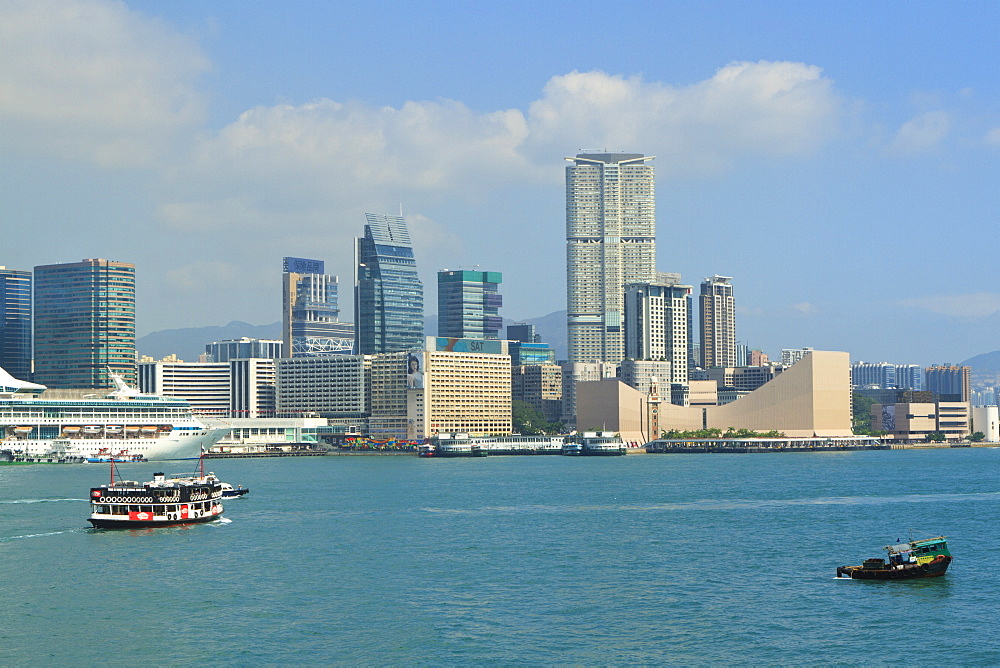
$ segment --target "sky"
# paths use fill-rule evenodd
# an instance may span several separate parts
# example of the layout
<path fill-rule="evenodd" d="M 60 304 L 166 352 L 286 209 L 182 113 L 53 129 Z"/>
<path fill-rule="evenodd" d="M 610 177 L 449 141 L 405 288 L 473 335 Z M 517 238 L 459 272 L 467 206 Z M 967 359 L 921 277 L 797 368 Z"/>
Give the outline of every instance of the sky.
<path fill-rule="evenodd" d="M 733 277 L 739 341 L 777 357 L 783 347 L 847 350 L 855 361 L 931 364 L 959 361 L 1000 348 L 1000 290 L 997 262 L 1000 199 L 1000 2 L 616 2 L 399 2 L 0 0 L 0 264 L 14 269 L 98 257 L 137 264 L 137 335 L 164 329 L 280 320 L 282 256 L 316 258 L 340 278 L 342 319 L 351 321 L 354 238 L 363 233 L 365 211 L 405 214 L 431 314 L 436 311 L 436 271 L 476 267 L 503 273 L 504 317 L 520 321 L 565 309 L 565 157 L 593 149 L 655 155 L 658 267 L 695 286 L 714 273 Z"/>

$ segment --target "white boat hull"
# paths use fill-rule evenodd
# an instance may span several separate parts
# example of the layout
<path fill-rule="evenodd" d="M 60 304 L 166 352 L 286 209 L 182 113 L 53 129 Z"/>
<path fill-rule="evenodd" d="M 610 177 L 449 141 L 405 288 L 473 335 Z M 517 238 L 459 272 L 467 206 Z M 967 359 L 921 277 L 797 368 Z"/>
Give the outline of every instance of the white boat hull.
<path fill-rule="evenodd" d="M 37 456 L 58 453 L 73 457 L 96 457 L 102 450 L 114 456 L 123 451 L 129 456 L 139 455 L 149 461 L 155 461 L 185 459 L 197 459 L 228 433 L 230 429 L 206 429 L 182 434 L 171 434 L 154 438 L 106 438 L 31 440 L 6 441 L 0 448 Z"/>

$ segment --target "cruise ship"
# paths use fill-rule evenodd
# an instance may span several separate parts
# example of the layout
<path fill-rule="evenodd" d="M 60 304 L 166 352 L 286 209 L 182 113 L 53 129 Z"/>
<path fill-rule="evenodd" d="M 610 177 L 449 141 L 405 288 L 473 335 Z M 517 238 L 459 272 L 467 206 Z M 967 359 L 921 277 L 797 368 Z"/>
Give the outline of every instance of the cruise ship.
<path fill-rule="evenodd" d="M 195 418 L 187 400 L 142 394 L 127 385 L 119 375 L 111 374 L 115 389 L 104 395 L 87 395 L 80 398 L 44 398 L 46 386 L 16 379 L 0 367 L 0 450 L 14 455 L 94 458 L 103 455 L 141 458 L 149 461 L 197 458 L 228 433 L 229 428 L 210 428 Z"/>

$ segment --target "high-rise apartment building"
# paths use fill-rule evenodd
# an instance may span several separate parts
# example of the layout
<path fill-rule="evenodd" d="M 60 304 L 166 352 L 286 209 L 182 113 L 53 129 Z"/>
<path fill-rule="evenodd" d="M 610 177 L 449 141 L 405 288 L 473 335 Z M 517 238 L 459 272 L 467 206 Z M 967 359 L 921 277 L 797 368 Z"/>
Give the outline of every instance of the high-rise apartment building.
<path fill-rule="evenodd" d="M 702 283 L 699 299 L 699 308 L 701 331 L 701 368 L 742 366 L 746 362 L 737 358 L 735 327 L 735 308 L 731 278 L 716 275 L 705 279 Z"/>
<path fill-rule="evenodd" d="M 924 390 L 924 368 L 914 364 L 897 365 L 888 363 L 868 363 L 860 361 L 852 364 L 851 368 L 852 380 L 852 388 L 857 389 L 875 389 Z"/>
<path fill-rule="evenodd" d="M 502 274 L 498 272 L 459 270 L 455 271 L 443 270 L 438 272 L 438 336 L 444 337 L 497 340 L 503 323 L 498 311 L 502 304 L 502 297 L 497 289 L 502 280 Z"/>
<path fill-rule="evenodd" d="M 953 401 L 968 402 L 971 394 L 970 382 L 971 372 L 971 367 L 946 364 L 933 366 L 925 368 L 925 382 L 927 390 L 940 396 L 953 397 L 949 399 L 941 399 L 947 401 Z"/>
<path fill-rule="evenodd" d="M 423 289 L 417 273 L 412 244 L 403 217 L 366 213 L 365 236 L 357 239 L 357 275 L 355 291 L 355 349 L 358 354 L 379 354 L 420 348 L 423 344 Z"/>
<path fill-rule="evenodd" d="M 283 298 L 282 340 L 284 345 L 284 354 L 288 357 L 304 357 L 334 354 L 351 354 L 354 343 L 354 329 L 351 323 L 340 322 L 338 302 L 338 277 L 325 274 L 325 265 L 323 261 L 303 258 L 284 257 L 282 278 Z"/>
<path fill-rule="evenodd" d="M 670 362 L 670 376 L 659 378 L 666 384 L 688 382 L 689 338 L 691 318 L 690 306 L 692 287 L 679 284 L 679 276 L 661 275 L 662 281 L 650 283 L 631 283 L 626 286 L 625 299 L 625 356 L 630 359 L 664 361 Z"/>
<path fill-rule="evenodd" d="M 29 379 L 31 375 L 32 333 L 32 279 L 30 271 L 8 269 L 0 265 L 0 366 L 17 379 Z"/>
<path fill-rule="evenodd" d="M 644 164 L 654 157 L 637 154 L 611 153 L 582 153 L 573 158 L 565 158 L 574 163 L 566 168 L 567 299 L 568 339 L 568 357 L 570 362 L 606 361 L 616 363 L 624 359 L 624 288 L 627 283 L 656 281 L 654 167 Z"/>
<path fill-rule="evenodd" d="M 110 387 L 109 371 L 119 374 L 131 385 L 136 381 L 135 318 L 135 265 L 128 263 L 97 259 L 86 259 L 79 262 L 39 266 L 34 268 L 34 326 L 35 380 L 52 388 L 106 389 Z"/>

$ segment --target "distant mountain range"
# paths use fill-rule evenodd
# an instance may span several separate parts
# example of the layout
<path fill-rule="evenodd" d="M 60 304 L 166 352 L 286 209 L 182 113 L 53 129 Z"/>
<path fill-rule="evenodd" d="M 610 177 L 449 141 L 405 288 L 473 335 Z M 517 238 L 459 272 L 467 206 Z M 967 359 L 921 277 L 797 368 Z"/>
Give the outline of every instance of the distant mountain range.
<path fill-rule="evenodd" d="M 205 353 L 206 345 L 213 342 L 244 337 L 263 339 L 281 339 L 281 322 L 265 325 L 253 325 L 240 321 L 233 321 L 224 326 L 210 326 L 194 328 L 181 328 L 156 331 L 137 339 L 136 345 L 139 356 L 149 356 L 157 360 L 173 355 L 184 361 L 192 362 L 197 361 L 199 355 Z"/>
<path fill-rule="evenodd" d="M 254 325 L 240 321 L 232 321 L 226 325 L 162 330 L 151 333 L 137 339 L 137 350 L 140 356 L 148 356 L 158 360 L 174 354 L 183 361 L 197 361 L 199 355 L 204 354 L 206 345 L 213 342 L 244 337 L 263 339 L 281 339 L 281 322 L 264 325 Z M 519 320 L 504 319 L 504 326 L 517 323 L 534 324 L 543 341 L 556 350 L 557 359 L 567 359 L 566 311 L 558 311 L 538 318 Z M 425 317 L 424 328 L 427 335 L 436 335 L 437 325 L 437 315 Z"/>

